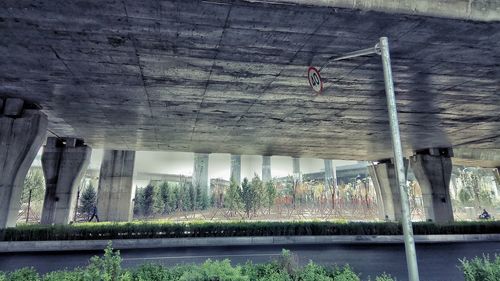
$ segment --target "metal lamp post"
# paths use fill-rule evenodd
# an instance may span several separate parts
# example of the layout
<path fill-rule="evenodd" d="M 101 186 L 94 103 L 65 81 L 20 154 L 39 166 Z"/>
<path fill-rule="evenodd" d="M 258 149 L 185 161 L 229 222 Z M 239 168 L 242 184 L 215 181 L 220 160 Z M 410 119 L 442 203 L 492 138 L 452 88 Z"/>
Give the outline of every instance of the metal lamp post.
<path fill-rule="evenodd" d="M 384 75 L 385 88 L 390 125 L 396 173 L 401 198 L 402 210 L 402 223 L 408 272 L 410 281 L 419 281 L 418 267 L 410 213 L 408 191 L 405 174 L 405 169 L 403 161 L 403 157 L 397 113 L 396 101 L 394 91 L 390 58 L 388 41 L 387 37 L 381 37 L 379 41 L 374 47 L 353 52 L 344 55 L 330 60 L 329 61 L 338 61 L 366 55 L 377 54 L 381 56 Z M 311 87 L 316 86 L 316 83 L 310 81 Z M 329 63 L 327 62 L 320 70 Z M 319 88 L 322 89 L 321 83 Z"/>

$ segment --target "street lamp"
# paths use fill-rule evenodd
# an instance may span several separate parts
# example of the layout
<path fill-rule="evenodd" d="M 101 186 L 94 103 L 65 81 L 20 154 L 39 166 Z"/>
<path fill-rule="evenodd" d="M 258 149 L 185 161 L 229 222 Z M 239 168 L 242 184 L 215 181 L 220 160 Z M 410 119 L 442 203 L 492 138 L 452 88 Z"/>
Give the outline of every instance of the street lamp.
<path fill-rule="evenodd" d="M 408 191 L 405 175 L 405 171 L 397 113 L 396 101 L 394 91 L 388 41 L 387 37 L 381 37 L 378 43 L 373 47 L 349 53 L 330 60 L 333 61 L 338 61 L 361 56 L 376 54 L 382 56 L 382 62 L 389 118 L 396 172 L 396 176 L 400 192 L 402 208 L 402 223 L 408 272 L 410 281 L 419 281 L 418 267 L 410 213 Z M 310 66 L 308 73 L 308 79 L 311 86 L 318 94 L 323 90 L 323 84 L 318 70 Z M 328 61 L 322 68 L 327 65 L 330 61 Z"/>

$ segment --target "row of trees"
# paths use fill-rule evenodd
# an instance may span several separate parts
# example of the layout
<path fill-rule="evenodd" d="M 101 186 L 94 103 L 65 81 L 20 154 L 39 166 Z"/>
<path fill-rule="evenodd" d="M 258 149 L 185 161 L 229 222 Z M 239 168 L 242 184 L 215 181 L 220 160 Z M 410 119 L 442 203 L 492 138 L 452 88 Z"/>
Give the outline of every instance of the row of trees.
<path fill-rule="evenodd" d="M 263 207 L 265 207 L 270 214 L 271 208 L 274 204 L 277 197 L 277 192 L 275 183 L 271 181 L 263 183 L 257 175 L 250 181 L 245 177 L 240 187 L 236 182 L 232 181 L 226 194 L 225 206 L 232 212 L 244 211 L 247 218 L 250 218 L 252 214 L 256 214 L 257 210 Z"/>
<path fill-rule="evenodd" d="M 134 214 L 139 217 L 159 217 L 178 213 L 187 218 L 202 217 L 211 219 L 216 217 L 229 218 L 236 216 L 242 218 L 258 217 L 263 218 L 307 218 L 338 216 L 346 218 L 368 218 L 377 212 L 376 195 L 369 178 L 355 177 L 346 182 L 340 181 L 336 187 L 331 183 L 323 183 L 323 181 L 309 180 L 300 181 L 291 176 L 284 179 L 267 182 L 262 182 L 257 175 L 250 180 L 245 178 L 241 184 L 221 180 L 213 182 L 209 191 L 185 181 L 180 183 L 163 182 L 149 185 L 143 188 L 137 188 L 134 207 Z M 492 182 L 491 170 L 455 167 L 450 188 L 455 209 L 459 211 L 465 207 L 486 208 L 491 209 L 498 201 L 495 196 L 499 191 Z M 19 216 L 21 220 L 34 222 L 40 219 L 45 191 L 43 173 L 40 168 L 32 168 L 27 174 L 21 199 L 22 211 Z M 97 197 L 96 187 L 87 179 L 81 183 L 77 211 L 74 216 L 77 221 L 87 220 L 94 214 Z M 420 212 L 422 202 L 420 189 L 416 181 L 411 181 L 410 186 L 410 197 L 414 213 Z"/>
<path fill-rule="evenodd" d="M 150 184 L 143 188 L 137 188 L 136 191 L 134 207 L 134 214 L 138 216 L 148 217 L 162 215 L 167 215 L 179 211 L 188 211 L 205 210 L 209 205 L 207 190 L 203 190 L 200 186 L 194 186 L 190 183 L 185 181 L 178 184 L 163 182 L 159 185 Z"/>

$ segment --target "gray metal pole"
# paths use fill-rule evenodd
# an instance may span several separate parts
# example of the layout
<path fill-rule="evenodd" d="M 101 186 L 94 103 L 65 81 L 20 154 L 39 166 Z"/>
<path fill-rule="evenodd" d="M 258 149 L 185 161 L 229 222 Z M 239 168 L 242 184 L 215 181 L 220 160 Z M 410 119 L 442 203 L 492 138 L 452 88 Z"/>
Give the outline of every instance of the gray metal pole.
<path fill-rule="evenodd" d="M 385 86 L 389 116 L 393 147 L 396 176 L 400 190 L 402 209 L 402 222 L 404 237 L 407 263 L 409 278 L 410 281 L 419 281 L 418 267 L 410 213 L 408 191 L 405 175 L 405 169 L 403 161 L 403 155 L 400 137 L 399 126 L 397 114 L 396 101 L 394 91 L 390 58 L 388 41 L 387 37 L 381 37 L 379 45 L 381 52 L 382 61 L 384 74 Z"/>

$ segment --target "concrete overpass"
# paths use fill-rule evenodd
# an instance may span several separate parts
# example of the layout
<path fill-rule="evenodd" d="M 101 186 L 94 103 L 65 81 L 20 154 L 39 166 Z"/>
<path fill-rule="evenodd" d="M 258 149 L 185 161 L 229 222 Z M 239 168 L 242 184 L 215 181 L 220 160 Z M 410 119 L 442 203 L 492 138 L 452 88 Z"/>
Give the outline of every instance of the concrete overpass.
<path fill-rule="evenodd" d="M 389 165 L 377 176 L 391 181 L 391 146 L 380 57 L 364 57 L 332 64 L 322 71 L 326 87 L 322 95 L 313 96 L 304 75 L 308 65 L 321 66 L 333 55 L 373 46 L 380 36 L 389 36 L 403 145 L 407 157 L 416 154 L 411 162 L 429 203 L 428 218 L 440 221 L 450 221 L 450 206 L 448 190 L 452 148 L 497 151 L 500 147 L 500 98 L 498 94 L 500 71 L 500 3 L 493 1 L 396 1 L 310 1 L 300 0 L 278 1 L 86 1 L 77 2 L 40 0 L 36 2 L 7 0 L 0 3 L 0 66 L 1 150 L 0 227 L 13 224 L 13 214 L 17 211 L 22 180 L 37 150 L 45 140 L 45 131 L 55 138 L 47 142 L 44 165 L 47 183 L 54 191 L 46 196 L 49 212 L 59 208 L 64 213 L 73 206 L 74 188 L 88 160 L 90 147 L 109 149 L 101 171 L 102 209 L 122 220 L 130 219 L 130 190 L 134 150 L 172 150 L 197 152 L 193 183 L 206 185 L 208 153 L 223 152 L 235 154 L 234 169 L 238 167 L 237 156 L 243 154 L 306 156 L 327 159 L 345 159 L 379 161 Z M 47 221 L 65 223 L 70 216 L 62 215 L 59 220 L 50 215 Z M 111 210 L 109 206 L 126 206 L 125 210 Z M 263 166 L 268 167 L 271 159 L 264 157 Z"/>

